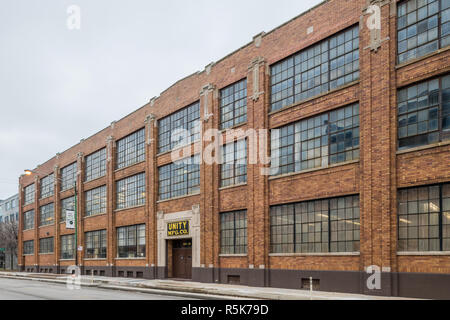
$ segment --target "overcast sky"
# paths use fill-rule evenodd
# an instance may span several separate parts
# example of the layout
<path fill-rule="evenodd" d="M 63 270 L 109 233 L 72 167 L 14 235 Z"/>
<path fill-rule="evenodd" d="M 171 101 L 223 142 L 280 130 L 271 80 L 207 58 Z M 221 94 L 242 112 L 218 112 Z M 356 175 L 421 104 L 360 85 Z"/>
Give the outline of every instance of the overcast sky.
<path fill-rule="evenodd" d="M 33 168 L 72 146 L 147 103 L 151 97 L 157 96 L 176 81 L 204 68 L 208 63 L 218 60 L 251 41 L 252 37 L 262 31 L 269 31 L 323 1 L 319 0 L 235 0 L 217 1 L 195 0 L 166 0 L 162 1 L 140 0 L 0 0 L 0 199 L 4 199 L 18 192 L 18 178 L 26 168 Z M 67 8 L 76 4 L 81 10 L 81 30 L 70 30 L 67 26 Z"/>

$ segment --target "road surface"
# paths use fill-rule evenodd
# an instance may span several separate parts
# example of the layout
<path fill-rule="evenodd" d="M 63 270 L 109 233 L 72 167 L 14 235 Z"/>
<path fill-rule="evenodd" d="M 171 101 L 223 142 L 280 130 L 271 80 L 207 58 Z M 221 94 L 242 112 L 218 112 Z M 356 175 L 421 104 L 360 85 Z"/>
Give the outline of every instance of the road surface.
<path fill-rule="evenodd" d="M 70 290 L 65 286 L 67 285 L 27 280 L 21 280 L 0 278 L 0 300 L 184 300 L 184 298 L 164 295 L 151 294 L 96 288 L 82 287 L 78 290 Z"/>

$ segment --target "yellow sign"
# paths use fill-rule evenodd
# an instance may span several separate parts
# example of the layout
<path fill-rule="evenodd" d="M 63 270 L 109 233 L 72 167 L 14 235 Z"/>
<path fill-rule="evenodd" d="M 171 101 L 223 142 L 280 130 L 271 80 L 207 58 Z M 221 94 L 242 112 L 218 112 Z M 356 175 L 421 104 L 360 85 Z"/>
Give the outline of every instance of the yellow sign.
<path fill-rule="evenodd" d="M 189 235 L 189 221 L 182 221 L 178 222 L 168 223 L 167 230 L 167 234 L 169 237 L 178 236 L 184 236 Z"/>

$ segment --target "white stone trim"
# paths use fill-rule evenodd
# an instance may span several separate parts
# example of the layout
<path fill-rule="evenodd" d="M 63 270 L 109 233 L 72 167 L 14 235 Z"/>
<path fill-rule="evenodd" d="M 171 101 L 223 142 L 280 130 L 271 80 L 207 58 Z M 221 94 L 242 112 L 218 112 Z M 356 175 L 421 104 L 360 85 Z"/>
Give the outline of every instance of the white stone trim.
<path fill-rule="evenodd" d="M 188 239 L 192 238 L 192 268 L 200 268 L 200 253 L 201 249 L 200 246 L 201 242 L 200 233 L 200 209 L 199 205 L 193 205 L 192 210 L 166 214 L 161 211 L 157 213 L 157 250 L 158 254 L 157 263 L 158 267 L 167 267 L 167 240 L 173 240 Z M 167 235 L 167 224 L 171 222 L 182 221 L 185 220 L 189 221 L 189 236 L 169 237 Z"/>

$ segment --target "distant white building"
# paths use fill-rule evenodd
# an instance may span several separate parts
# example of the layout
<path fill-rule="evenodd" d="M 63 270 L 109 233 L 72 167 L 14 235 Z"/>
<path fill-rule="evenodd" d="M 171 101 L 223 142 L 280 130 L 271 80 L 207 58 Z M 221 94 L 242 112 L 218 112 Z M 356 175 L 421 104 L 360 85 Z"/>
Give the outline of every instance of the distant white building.
<path fill-rule="evenodd" d="M 4 200 L 0 200 L 0 223 L 18 223 L 19 217 L 19 198 L 17 194 Z M 6 251 L 0 251 L 0 268 L 14 269 L 18 269 L 17 262 L 17 252 L 10 252 Z M 12 266 L 11 265 L 11 260 L 13 261 Z"/>

